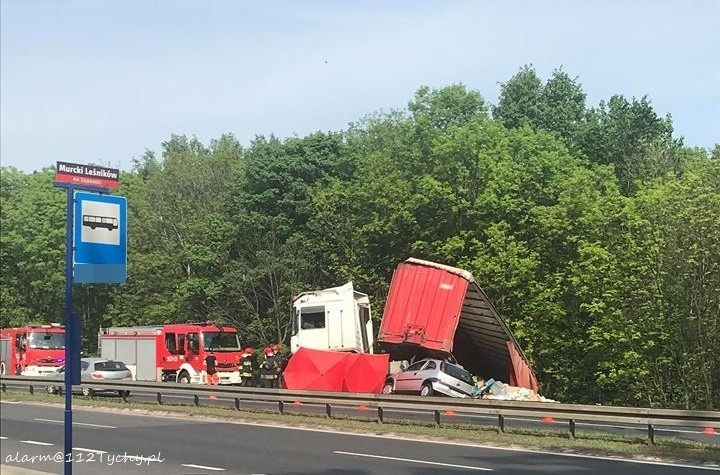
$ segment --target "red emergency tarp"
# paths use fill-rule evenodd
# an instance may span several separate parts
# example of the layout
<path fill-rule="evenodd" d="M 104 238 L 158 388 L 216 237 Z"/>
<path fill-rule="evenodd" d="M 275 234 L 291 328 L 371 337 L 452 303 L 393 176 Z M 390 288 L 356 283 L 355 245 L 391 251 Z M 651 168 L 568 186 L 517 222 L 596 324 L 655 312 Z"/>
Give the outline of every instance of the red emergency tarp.
<path fill-rule="evenodd" d="M 525 361 L 521 356 L 512 341 L 508 341 L 507 345 L 512 365 L 508 381 L 511 386 L 516 386 L 528 388 L 533 390 L 539 393 L 539 385 L 535 376 Z"/>
<path fill-rule="evenodd" d="M 345 375 L 343 382 L 343 391 L 349 392 L 368 393 L 381 393 L 387 375 L 389 363 L 389 354 L 376 355 L 349 353 L 347 359 L 347 363 Z"/>
<path fill-rule="evenodd" d="M 386 377 L 389 359 L 389 355 L 374 355 L 316 350 L 300 348 L 290 359 L 283 374 L 287 389 L 371 393 L 380 393 Z"/>

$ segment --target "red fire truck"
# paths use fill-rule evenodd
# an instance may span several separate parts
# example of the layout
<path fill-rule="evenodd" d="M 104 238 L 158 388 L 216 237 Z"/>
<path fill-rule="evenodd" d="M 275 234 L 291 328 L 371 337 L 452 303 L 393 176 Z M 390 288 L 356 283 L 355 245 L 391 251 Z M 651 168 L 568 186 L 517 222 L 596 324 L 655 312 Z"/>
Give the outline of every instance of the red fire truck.
<path fill-rule="evenodd" d="M 65 353 L 65 328 L 58 324 L 46 324 L 44 325 L 30 325 L 23 327 L 0 329 L 0 374 L 10 374 L 28 376 L 44 376 L 55 371 L 64 365 Z"/>
<path fill-rule="evenodd" d="M 241 384 L 239 368 L 242 351 L 235 327 L 207 323 L 197 324 L 172 324 L 152 326 L 112 327 L 101 329 L 98 336 L 99 352 L 101 357 L 125 362 L 133 375 L 133 379 L 141 381 L 174 381 L 186 383 L 207 383 L 205 358 L 212 351 L 216 357 L 216 368 L 220 384 Z"/>

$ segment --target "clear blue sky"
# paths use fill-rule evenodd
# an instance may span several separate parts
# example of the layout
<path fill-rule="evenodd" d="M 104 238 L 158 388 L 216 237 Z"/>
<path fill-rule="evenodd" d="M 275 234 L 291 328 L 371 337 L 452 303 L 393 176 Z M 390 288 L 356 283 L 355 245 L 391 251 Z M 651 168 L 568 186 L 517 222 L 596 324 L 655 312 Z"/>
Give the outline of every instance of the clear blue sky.
<path fill-rule="evenodd" d="M 57 160 L 111 165 L 125 169 L 147 149 L 158 151 L 172 133 L 194 136 L 205 143 L 229 131 L 245 146 L 257 134 L 285 137 L 346 128 L 348 123 L 374 112 L 405 107 L 420 86 L 443 87 L 459 81 L 496 104 L 500 82 L 508 80 L 522 65 L 532 63 L 544 80 L 559 66 L 582 83 L 591 107 L 617 93 L 627 97 L 648 95 L 659 115 L 672 114 L 677 136 L 683 136 L 687 145 L 711 148 L 720 136 L 720 0 L 607 0 L 599 1 L 433 0 L 221 1 L 142 1 L 0 0 L 0 164 L 29 171 L 56 164 Z"/>

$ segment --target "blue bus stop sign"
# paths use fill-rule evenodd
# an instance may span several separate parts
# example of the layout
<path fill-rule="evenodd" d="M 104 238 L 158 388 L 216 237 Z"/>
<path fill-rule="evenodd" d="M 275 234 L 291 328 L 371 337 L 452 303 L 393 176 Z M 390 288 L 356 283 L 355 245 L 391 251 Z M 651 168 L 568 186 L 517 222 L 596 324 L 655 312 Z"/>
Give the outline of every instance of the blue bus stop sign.
<path fill-rule="evenodd" d="M 125 197 L 82 192 L 75 192 L 74 216 L 74 244 L 73 281 L 80 284 L 101 283 L 126 283 L 127 249 L 127 201 Z"/>

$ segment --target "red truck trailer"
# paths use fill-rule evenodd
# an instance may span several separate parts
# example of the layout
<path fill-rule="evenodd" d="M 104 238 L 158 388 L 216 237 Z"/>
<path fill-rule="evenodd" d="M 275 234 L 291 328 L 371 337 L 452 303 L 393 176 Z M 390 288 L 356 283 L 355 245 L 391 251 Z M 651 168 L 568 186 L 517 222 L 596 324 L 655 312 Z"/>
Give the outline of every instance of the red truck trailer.
<path fill-rule="evenodd" d="M 470 273 L 464 270 L 428 261 L 411 258 L 399 264 L 393 275 L 385 308 L 379 330 L 377 342 L 390 354 L 390 360 L 405 360 L 421 357 L 453 358 L 474 375 L 508 382 L 512 385 L 538 390 L 537 380 L 531 369 L 527 358 L 505 322 Z"/>

